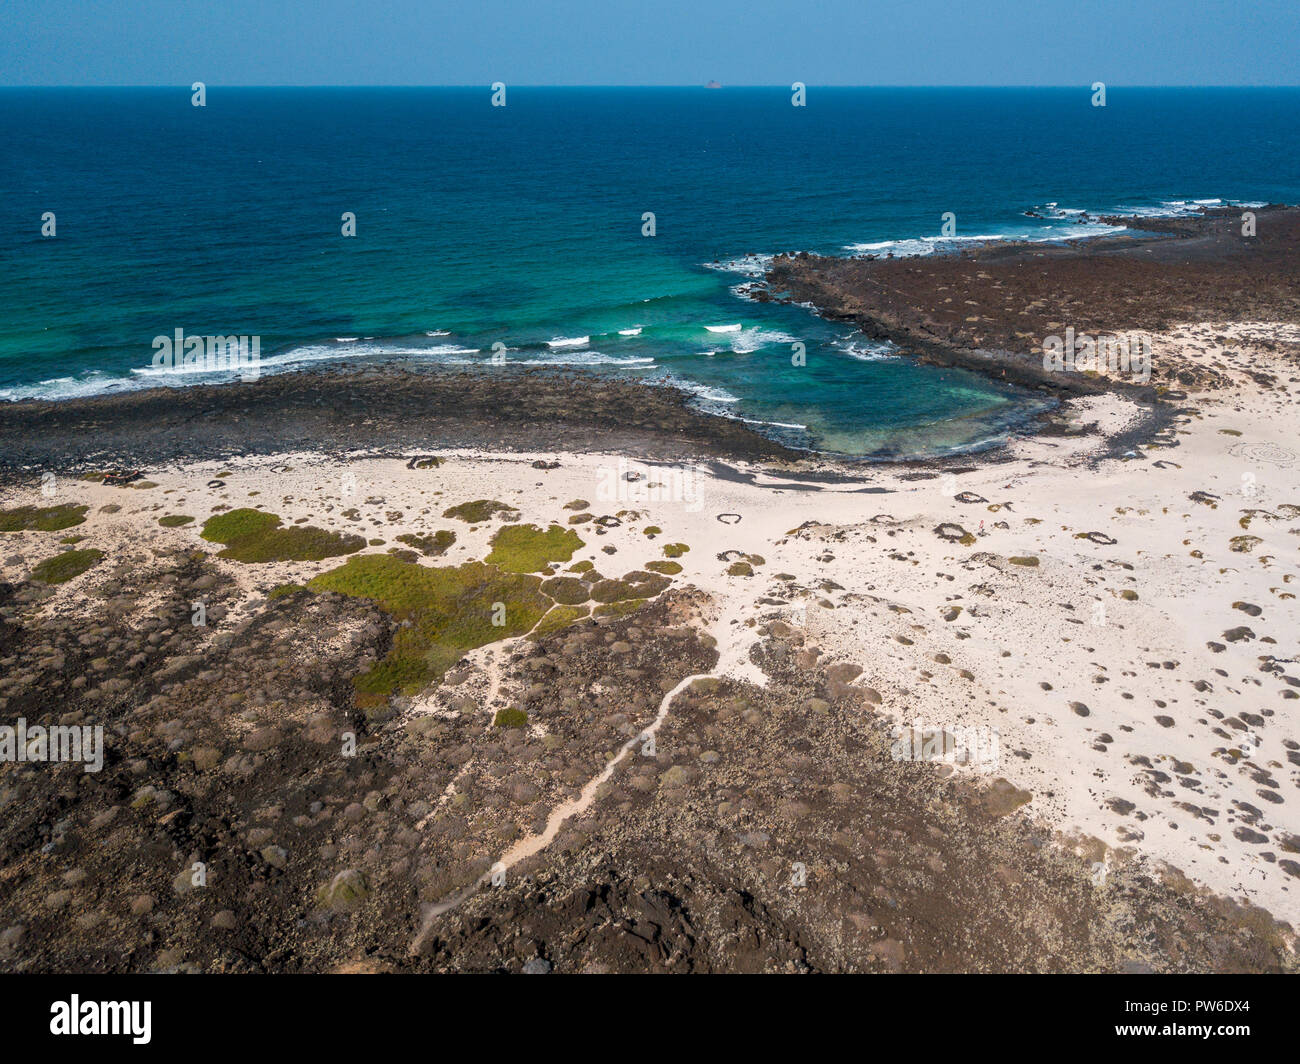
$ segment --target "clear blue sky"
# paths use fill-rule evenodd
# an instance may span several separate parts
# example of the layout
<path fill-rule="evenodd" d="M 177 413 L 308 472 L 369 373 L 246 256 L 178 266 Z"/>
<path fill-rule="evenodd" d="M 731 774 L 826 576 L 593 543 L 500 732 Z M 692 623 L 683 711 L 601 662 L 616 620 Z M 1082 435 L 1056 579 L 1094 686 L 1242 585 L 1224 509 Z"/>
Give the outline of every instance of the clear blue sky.
<path fill-rule="evenodd" d="M 514 85 L 697 85 L 715 78 L 725 84 L 902 85 L 1143 85 L 1300 85 L 1300 0 L 718 0 L 347 0 L 4 0 L 0 10 L 0 85 L 239 85 L 484 85 L 499 79 Z"/>

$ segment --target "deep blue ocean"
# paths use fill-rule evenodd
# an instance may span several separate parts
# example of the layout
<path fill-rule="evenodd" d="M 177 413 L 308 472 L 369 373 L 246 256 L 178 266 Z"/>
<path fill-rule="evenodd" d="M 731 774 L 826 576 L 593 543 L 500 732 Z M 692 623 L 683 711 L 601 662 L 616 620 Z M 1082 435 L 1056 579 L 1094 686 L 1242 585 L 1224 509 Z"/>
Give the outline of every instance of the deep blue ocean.
<path fill-rule="evenodd" d="M 263 375 L 333 361 L 403 360 L 489 367 L 495 343 L 508 361 L 571 367 L 680 384 L 706 409 L 740 418 L 798 445 L 856 455 L 933 452 L 980 445 L 1014 425 L 1041 400 L 961 372 L 918 366 L 800 307 L 755 304 L 742 293 L 774 251 L 940 253 L 980 236 L 1068 239 L 1102 231 L 1078 212 L 1184 213 L 1200 202 L 1300 202 L 1300 89 L 1165 90 L 1109 88 L 1106 107 L 1091 107 L 1091 89 L 809 89 L 804 108 L 783 88 L 582 89 L 509 87 L 505 107 L 491 106 L 491 89 L 225 89 L 209 85 L 205 107 L 192 107 L 190 88 L 0 90 L 0 399 L 55 398 L 224 378 L 227 374 L 161 374 L 151 365 L 157 335 L 258 335 Z M 955 213 L 958 242 L 938 241 L 943 212 Z M 344 211 L 356 214 L 356 237 L 341 235 Z M 56 236 L 42 237 L 43 214 L 55 213 Z M 793 344 L 805 345 L 807 365 L 791 365 Z M 642 236 L 644 212 L 654 212 L 656 235 Z"/>

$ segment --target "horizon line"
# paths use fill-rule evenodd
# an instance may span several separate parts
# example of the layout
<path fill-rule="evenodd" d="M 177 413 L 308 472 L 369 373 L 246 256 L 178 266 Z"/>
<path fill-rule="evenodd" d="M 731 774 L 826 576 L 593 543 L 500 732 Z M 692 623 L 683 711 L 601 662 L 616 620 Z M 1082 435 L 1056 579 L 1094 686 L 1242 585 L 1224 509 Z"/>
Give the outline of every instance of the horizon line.
<path fill-rule="evenodd" d="M 489 89 L 494 82 L 468 83 L 223 83 L 203 81 L 205 87 L 231 89 Z M 562 84 L 513 82 L 505 81 L 506 87 L 518 89 L 712 89 L 766 89 L 790 91 L 786 82 L 713 84 L 707 82 L 634 84 L 622 83 L 570 83 Z M 980 84 L 929 84 L 895 83 L 861 84 L 802 82 L 807 88 L 830 89 L 1035 90 L 1053 89 L 1090 90 L 1092 83 L 984 85 Z M 1300 89 L 1300 83 L 1281 83 L 1245 84 L 1236 83 L 1136 84 L 1112 82 L 1103 80 L 1107 89 Z M 0 90 L 37 89 L 182 89 L 188 92 L 192 83 L 73 84 L 61 83 L 0 84 Z"/>

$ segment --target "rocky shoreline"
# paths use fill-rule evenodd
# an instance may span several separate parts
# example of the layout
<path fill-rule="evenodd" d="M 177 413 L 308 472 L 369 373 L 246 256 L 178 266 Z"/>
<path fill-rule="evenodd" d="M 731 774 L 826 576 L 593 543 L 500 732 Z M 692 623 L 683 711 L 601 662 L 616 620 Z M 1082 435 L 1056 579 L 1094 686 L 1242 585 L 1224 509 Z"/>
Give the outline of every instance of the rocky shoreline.
<path fill-rule="evenodd" d="M 0 406 L 0 712 L 26 729 L 102 729 L 102 761 L 0 757 L 0 971 L 19 972 L 993 972 L 1294 972 L 1300 844 L 1294 572 L 1300 488 L 1293 424 L 1300 367 L 1293 211 L 1260 212 L 1261 244 L 1236 249 L 1219 216 L 1150 239 L 1120 234 L 1078 250 L 997 246 L 951 260 L 781 260 L 771 273 L 920 356 L 1029 376 L 1035 356 L 995 345 L 1070 316 L 1127 285 L 1110 318 L 1078 314 L 1079 328 L 1152 328 L 1156 358 L 1149 386 L 1085 377 L 1039 383 L 1069 404 L 1042 431 L 980 458 L 853 468 L 788 450 L 734 421 L 698 413 L 673 389 L 557 372 L 466 373 L 381 367 L 285 374 L 256 382 Z M 979 765 L 947 754 L 972 732 L 995 738 Z M 145 467 L 147 476 L 103 476 L 119 466 Z"/>
<path fill-rule="evenodd" d="M 1065 400 L 1116 392 L 1138 404 L 1144 416 L 1108 449 L 1114 455 L 1166 432 L 1185 391 L 1214 384 L 1185 365 L 1156 365 L 1149 382 L 1138 384 L 1111 377 L 1044 371 L 1040 346 L 1045 336 L 1070 326 L 1080 333 L 1165 329 L 1173 322 L 1248 319 L 1300 323 L 1300 208 L 1268 207 L 1257 211 L 1257 236 L 1241 237 L 1239 211 L 1217 208 L 1192 219 L 1102 218 L 1131 231 L 1059 245 L 1000 241 L 954 256 L 918 258 L 832 257 L 801 253 L 778 256 L 751 298 L 810 304 L 824 318 L 852 322 L 870 339 L 890 341 L 917 361 L 966 370 Z M 637 458 L 709 457 L 808 465 L 813 459 L 734 421 L 697 411 L 678 390 L 580 373 L 506 367 L 478 373 L 388 364 L 358 368 L 341 365 L 270 376 L 258 381 L 147 390 L 56 402 L 32 400 L 0 404 L 0 482 L 11 482 L 24 471 L 212 459 L 308 449 L 324 453 L 472 446 L 492 450 L 621 450 Z M 1079 432 L 1068 409 L 1037 416 L 1027 427 L 1048 436 Z"/>
<path fill-rule="evenodd" d="M 838 257 L 801 253 L 776 256 L 755 298 L 810 304 L 823 317 L 855 323 L 872 340 L 887 340 L 921 362 L 960 368 L 1066 399 L 1117 391 L 1155 412 L 1162 400 L 1179 400 L 1184 389 L 1213 385 L 1186 365 L 1155 366 L 1149 383 L 1078 373 L 1049 372 L 1043 368 L 1043 338 L 1070 328 L 1097 336 L 1139 330 L 1157 332 L 1186 321 L 1255 320 L 1300 323 L 1300 208 L 1273 205 L 1256 211 L 1256 236 L 1242 236 L 1241 209 L 1212 209 L 1200 216 L 1165 219 L 1107 217 L 1100 220 L 1129 227 L 1129 232 L 1057 245 L 1001 241 L 959 254 L 918 258 Z"/>
<path fill-rule="evenodd" d="M 57 402 L 30 400 L 0 404 L 0 482 L 20 480 L 34 471 L 100 468 L 109 465 L 148 467 L 168 461 L 211 460 L 301 450 L 337 455 L 363 450 L 379 453 L 462 447 L 515 451 L 584 451 L 598 448 L 625 452 L 629 457 L 668 460 L 695 457 L 788 461 L 803 457 L 736 421 L 697 412 L 679 390 L 587 375 L 502 367 L 485 373 L 389 366 L 335 367 L 271 376 L 252 382 L 148 390 Z"/>

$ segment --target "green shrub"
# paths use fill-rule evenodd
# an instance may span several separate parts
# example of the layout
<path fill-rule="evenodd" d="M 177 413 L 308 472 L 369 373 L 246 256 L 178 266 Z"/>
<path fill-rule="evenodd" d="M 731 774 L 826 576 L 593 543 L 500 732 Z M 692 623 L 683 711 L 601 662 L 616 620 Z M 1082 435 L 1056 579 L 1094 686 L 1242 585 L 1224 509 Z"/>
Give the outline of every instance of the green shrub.
<path fill-rule="evenodd" d="M 0 510 L 0 532 L 34 531 L 59 531 L 83 523 L 89 507 L 85 505 L 60 504 L 55 506 L 42 508 L 27 506 L 4 510 Z"/>
<path fill-rule="evenodd" d="M 105 557 L 105 552 L 96 549 L 69 550 L 42 561 L 33 568 L 32 577 L 47 584 L 58 584 L 66 582 L 85 572 Z"/>
<path fill-rule="evenodd" d="M 254 509 L 242 508 L 214 515 L 204 523 L 201 538 L 226 545 L 218 556 L 248 563 L 319 560 L 354 553 L 366 546 L 365 541 L 361 536 L 333 532 L 311 526 L 281 527 L 281 520 L 278 516 Z"/>
<path fill-rule="evenodd" d="M 474 524 L 486 522 L 496 513 L 515 512 L 515 508 L 507 504 L 492 500 L 475 500 L 454 506 L 444 511 L 443 517 L 459 519 Z"/>
<path fill-rule="evenodd" d="M 574 531 L 552 523 L 545 532 L 532 524 L 504 525 L 491 539 L 492 550 L 485 561 L 507 571 L 517 573 L 527 573 L 541 571 L 547 568 L 551 562 L 566 562 L 585 544 Z"/>
<path fill-rule="evenodd" d="M 590 591 L 586 583 L 575 577 L 555 577 L 545 581 L 542 585 L 542 591 L 557 602 L 568 605 L 574 605 L 586 602 L 590 597 Z"/>
<path fill-rule="evenodd" d="M 641 571 L 635 571 L 627 574 L 620 580 L 607 579 L 596 582 L 591 589 L 591 598 L 600 603 L 610 603 L 635 599 L 645 599 L 653 597 L 671 585 L 671 581 L 668 577 Z"/>
<path fill-rule="evenodd" d="M 555 605 L 542 619 L 528 636 L 529 640 L 538 641 L 567 627 L 579 620 L 588 616 L 588 610 L 587 606 Z"/>
<path fill-rule="evenodd" d="M 330 591 L 373 600 L 399 621 L 409 621 L 411 626 L 397 629 L 388 655 L 355 681 L 359 693 L 372 697 L 368 705 L 397 691 L 411 694 L 438 680 L 468 650 L 531 631 L 552 605 L 540 590 L 540 577 L 510 573 L 475 560 L 458 567 L 428 567 L 387 555 L 361 555 L 308 581 L 311 590 Z"/>
<path fill-rule="evenodd" d="M 396 537 L 399 542 L 405 543 L 417 549 L 425 556 L 439 556 L 443 554 L 455 543 L 456 537 L 454 532 L 447 530 L 439 530 L 431 535 L 403 534 Z"/>

